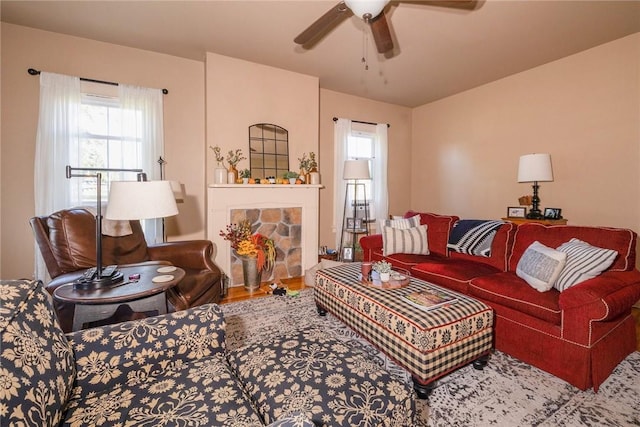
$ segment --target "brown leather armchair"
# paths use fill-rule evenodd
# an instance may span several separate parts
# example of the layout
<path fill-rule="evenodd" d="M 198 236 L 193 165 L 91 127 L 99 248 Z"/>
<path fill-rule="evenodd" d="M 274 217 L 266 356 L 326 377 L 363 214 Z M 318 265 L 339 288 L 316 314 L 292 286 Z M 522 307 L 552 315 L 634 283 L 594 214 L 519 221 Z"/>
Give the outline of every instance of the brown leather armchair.
<path fill-rule="evenodd" d="M 115 237 L 103 235 L 102 250 L 103 265 L 116 264 L 120 266 L 143 263 L 171 264 L 186 270 L 185 278 L 167 294 L 168 299 L 177 311 L 211 302 L 219 302 L 222 296 L 221 270 L 213 263 L 213 245 L 211 241 L 205 240 L 178 241 L 152 245 L 147 245 L 139 221 L 129 221 L 132 233 L 125 236 Z M 51 295 L 58 286 L 71 282 L 80 277 L 87 269 L 96 265 L 95 216 L 87 210 L 80 208 L 62 210 L 47 216 L 30 218 L 30 223 L 36 240 L 52 280 L 45 286 Z M 55 306 L 64 332 L 70 332 L 73 315 L 73 306 L 55 301 Z"/>

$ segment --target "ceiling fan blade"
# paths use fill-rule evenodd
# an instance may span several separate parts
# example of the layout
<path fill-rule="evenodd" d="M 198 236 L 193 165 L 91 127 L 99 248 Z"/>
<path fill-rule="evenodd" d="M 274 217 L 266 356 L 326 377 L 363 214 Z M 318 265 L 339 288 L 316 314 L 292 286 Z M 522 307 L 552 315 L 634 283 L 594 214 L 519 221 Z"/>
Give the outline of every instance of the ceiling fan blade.
<path fill-rule="evenodd" d="M 475 9 L 478 4 L 478 0 L 395 0 L 399 3 L 405 3 L 421 5 L 437 6 L 442 7 L 471 10 Z"/>
<path fill-rule="evenodd" d="M 351 12 L 349 8 L 342 1 L 335 6 L 319 18 L 295 38 L 294 41 L 297 44 L 303 45 L 307 44 L 318 37 L 325 34 L 331 28 L 346 17 L 350 16 Z"/>
<path fill-rule="evenodd" d="M 394 46 L 387 20 L 384 11 L 376 17 L 370 21 L 371 28 L 374 39 L 378 52 L 383 54 L 392 50 Z"/>

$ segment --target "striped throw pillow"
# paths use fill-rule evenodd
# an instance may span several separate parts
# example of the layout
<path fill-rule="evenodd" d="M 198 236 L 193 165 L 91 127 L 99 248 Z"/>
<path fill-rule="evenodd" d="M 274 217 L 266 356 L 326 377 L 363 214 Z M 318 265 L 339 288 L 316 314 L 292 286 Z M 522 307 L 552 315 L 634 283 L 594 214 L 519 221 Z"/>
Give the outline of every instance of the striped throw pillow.
<path fill-rule="evenodd" d="M 570 287 L 587 280 L 596 277 L 609 267 L 614 261 L 617 255 L 617 251 L 610 249 L 598 248 L 576 238 L 572 238 L 569 242 L 564 243 L 556 249 L 567 254 L 567 261 L 556 282 L 553 286 L 560 291 L 566 290 Z"/>
<path fill-rule="evenodd" d="M 427 237 L 427 225 L 419 225 L 419 226 L 406 229 L 401 229 L 383 226 L 382 228 L 383 246 L 383 255 L 386 256 L 398 253 L 410 254 L 427 255 L 431 252 L 429 252 Z"/>
<path fill-rule="evenodd" d="M 390 227 L 398 229 L 407 229 L 416 227 L 420 225 L 420 215 L 416 215 L 410 218 L 396 217 L 395 216 L 391 219 L 381 220 L 381 227 Z"/>

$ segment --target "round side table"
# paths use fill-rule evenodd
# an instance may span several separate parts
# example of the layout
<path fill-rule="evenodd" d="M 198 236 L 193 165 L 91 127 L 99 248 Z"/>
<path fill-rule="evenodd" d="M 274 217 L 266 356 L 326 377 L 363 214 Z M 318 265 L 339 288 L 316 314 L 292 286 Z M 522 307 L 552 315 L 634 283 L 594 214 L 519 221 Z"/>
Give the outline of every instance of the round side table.
<path fill-rule="evenodd" d="M 113 315 L 119 307 L 126 304 L 135 312 L 157 312 L 157 314 L 167 314 L 167 306 L 166 291 L 177 285 L 185 277 L 185 270 L 176 267 L 158 264 L 118 268 L 124 274 L 124 280 L 112 286 L 94 290 L 76 289 L 73 283 L 66 284 L 59 287 L 54 291 L 53 297 L 59 301 L 74 304 L 74 313 L 72 330 L 76 331 L 84 328 L 86 324 L 97 321 L 107 319 Z M 140 274 L 139 279 L 129 279 L 136 274 Z"/>

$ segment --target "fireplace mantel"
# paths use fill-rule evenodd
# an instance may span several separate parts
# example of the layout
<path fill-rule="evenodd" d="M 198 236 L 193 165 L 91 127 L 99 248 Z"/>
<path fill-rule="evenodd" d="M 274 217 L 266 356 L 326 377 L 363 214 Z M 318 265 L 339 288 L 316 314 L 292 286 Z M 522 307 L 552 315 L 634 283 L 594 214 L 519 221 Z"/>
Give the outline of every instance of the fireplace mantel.
<path fill-rule="evenodd" d="M 213 184 L 208 186 L 207 210 L 208 214 L 207 223 L 207 238 L 216 245 L 216 264 L 229 276 L 231 272 L 231 254 L 229 242 L 225 241 L 219 234 L 231 221 L 231 210 L 241 209 L 302 208 L 301 223 L 302 275 L 306 269 L 316 264 L 318 259 L 319 232 L 319 190 L 323 185 L 277 184 Z"/>

